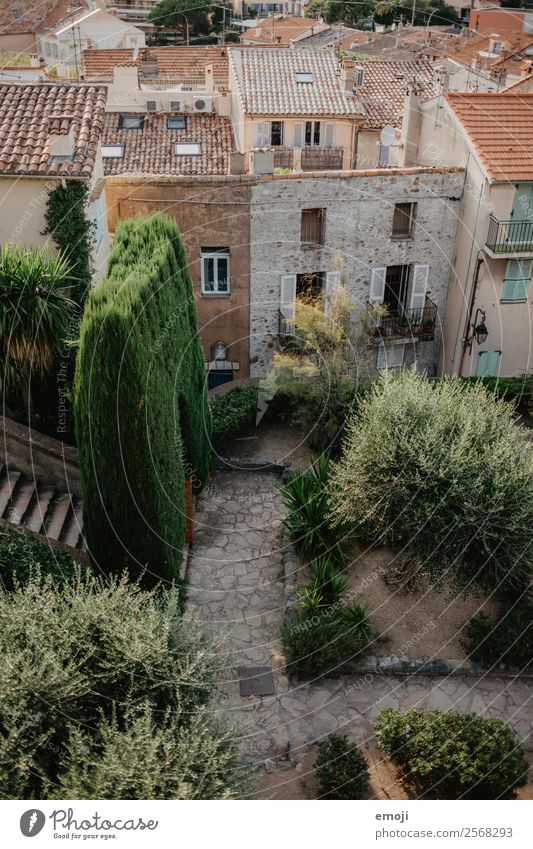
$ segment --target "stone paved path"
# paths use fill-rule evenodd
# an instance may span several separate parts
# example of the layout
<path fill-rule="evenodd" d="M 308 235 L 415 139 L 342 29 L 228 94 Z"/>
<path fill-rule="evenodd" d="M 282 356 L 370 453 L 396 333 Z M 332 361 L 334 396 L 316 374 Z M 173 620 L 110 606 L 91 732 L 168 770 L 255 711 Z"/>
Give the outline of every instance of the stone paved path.
<path fill-rule="evenodd" d="M 282 758 L 289 750 L 294 763 L 310 744 L 335 729 L 341 729 L 361 744 L 371 739 L 376 715 L 383 707 L 407 708 L 413 706 L 430 709 L 450 709 L 500 717 L 512 727 L 528 751 L 533 751 L 533 683 L 497 678 L 444 678 L 372 676 L 320 680 L 291 685 L 282 670 L 280 631 L 283 619 L 283 592 L 281 543 L 283 506 L 278 492 L 279 478 L 271 473 L 225 471 L 217 474 L 206 487 L 199 500 L 197 516 L 197 534 L 188 572 L 190 605 L 207 630 L 225 637 L 220 648 L 234 671 L 220 686 L 220 699 L 216 707 L 220 716 L 238 724 L 240 729 L 240 748 L 242 759 L 257 766 Z M 274 667 L 275 697 L 247 698 L 240 697 L 236 667 L 265 664 Z"/>

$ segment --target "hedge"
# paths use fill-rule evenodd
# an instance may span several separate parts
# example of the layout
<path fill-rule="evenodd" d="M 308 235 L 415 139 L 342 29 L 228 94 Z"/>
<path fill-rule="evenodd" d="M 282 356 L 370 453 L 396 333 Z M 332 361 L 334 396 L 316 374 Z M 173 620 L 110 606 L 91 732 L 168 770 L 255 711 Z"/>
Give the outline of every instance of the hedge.
<path fill-rule="evenodd" d="M 352 800 L 365 798 L 369 790 L 369 768 L 365 757 L 355 743 L 349 741 L 345 735 L 332 733 L 324 741 L 319 744 L 319 751 L 315 765 L 320 787 L 320 799 Z"/>
<path fill-rule="evenodd" d="M 210 421 L 205 384 L 204 360 L 199 338 L 192 284 L 177 226 L 162 216 L 131 220 L 119 223 L 104 285 L 90 294 L 83 318 L 75 382 L 76 431 L 84 499 L 84 526 L 91 558 L 105 572 L 128 569 L 132 575 L 142 573 L 147 584 L 157 579 L 175 580 L 179 573 L 184 539 L 184 474 L 191 476 L 196 487 L 200 487 L 206 477 L 210 459 Z"/>
<path fill-rule="evenodd" d="M 25 582 L 30 576 L 39 573 L 42 577 L 51 576 L 56 583 L 71 580 L 77 569 L 77 564 L 70 555 L 63 550 L 46 545 L 19 531 L 0 529 L 0 573 L 1 585 L 7 590 L 12 590 L 15 584 Z"/>
<path fill-rule="evenodd" d="M 403 713 L 388 707 L 379 713 L 376 733 L 381 746 L 394 763 L 402 769 L 406 782 L 413 787 L 417 795 L 450 799 L 496 799 L 513 798 L 516 789 L 526 783 L 528 767 L 521 746 L 513 733 L 500 719 L 484 718 L 471 714 L 462 714 L 451 710 L 446 712 L 410 709 Z"/>
<path fill-rule="evenodd" d="M 249 384 L 244 386 L 238 386 L 224 393 L 212 397 L 209 402 L 212 420 L 212 444 L 215 449 L 222 448 L 226 445 L 228 440 L 241 430 L 255 424 L 257 415 L 259 384 Z"/>

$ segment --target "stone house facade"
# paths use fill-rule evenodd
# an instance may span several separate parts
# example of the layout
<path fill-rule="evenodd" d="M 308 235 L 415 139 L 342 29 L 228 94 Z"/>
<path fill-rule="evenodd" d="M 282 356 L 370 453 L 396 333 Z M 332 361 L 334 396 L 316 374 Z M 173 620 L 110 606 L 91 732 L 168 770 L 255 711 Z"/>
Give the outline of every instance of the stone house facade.
<path fill-rule="evenodd" d="M 464 171 L 452 168 L 414 168 L 259 178 L 252 184 L 250 225 L 250 376 L 262 378 L 269 370 L 284 319 L 291 316 L 291 300 L 309 285 L 318 293 L 326 293 L 340 281 L 363 310 L 369 302 L 386 304 L 387 314 L 380 322 L 369 354 L 371 367 L 415 365 L 422 373 L 435 374 L 453 259 L 459 205 L 463 189 Z"/>

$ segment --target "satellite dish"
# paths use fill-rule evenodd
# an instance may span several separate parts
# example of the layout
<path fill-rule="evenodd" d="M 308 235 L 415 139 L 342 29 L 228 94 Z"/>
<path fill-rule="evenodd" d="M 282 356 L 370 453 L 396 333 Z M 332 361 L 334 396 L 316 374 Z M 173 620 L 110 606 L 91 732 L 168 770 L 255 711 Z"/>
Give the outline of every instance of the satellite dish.
<path fill-rule="evenodd" d="M 380 140 L 382 147 L 389 147 L 395 139 L 395 128 L 391 125 L 386 125 L 381 129 Z"/>

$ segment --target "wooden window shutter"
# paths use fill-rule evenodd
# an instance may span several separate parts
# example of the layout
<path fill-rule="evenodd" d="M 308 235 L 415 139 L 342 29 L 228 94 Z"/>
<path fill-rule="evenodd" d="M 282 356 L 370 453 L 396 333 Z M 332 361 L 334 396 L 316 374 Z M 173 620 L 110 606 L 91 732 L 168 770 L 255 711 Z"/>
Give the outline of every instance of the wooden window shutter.
<path fill-rule="evenodd" d="M 411 296 L 411 301 L 410 303 L 411 309 L 423 309 L 425 305 L 428 282 L 429 270 L 429 265 L 414 265 L 413 274 Z"/>
<path fill-rule="evenodd" d="M 280 310 L 284 318 L 291 318 L 294 316 L 296 293 L 297 278 L 296 274 L 281 275 L 280 296 Z"/>
<path fill-rule="evenodd" d="M 340 287 L 341 283 L 341 273 L 338 271 L 332 271 L 326 273 L 326 295 L 324 307 L 326 315 L 328 314 L 329 302 L 330 300 L 335 294 Z"/>
<path fill-rule="evenodd" d="M 334 123 L 326 123 L 324 126 L 324 136 L 323 145 L 327 147 L 334 147 L 334 141 L 335 127 Z"/>
<path fill-rule="evenodd" d="M 386 267 L 373 268 L 371 272 L 369 296 L 369 301 L 372 303 L 382 303 L 384 298 L 385 289 Z"/>
<path fill-rule="evenodd" d="M 508 260 L 501 297 L 501 301 L 527 301 L 528 290 L 532 272 L 533 262 L 524 260 Z"/>
<path fill-rule="evenodd" d="M 304 122 L 297 122 L 293 124 L 293 147 L 302 147 L 304 140 Z"/>

